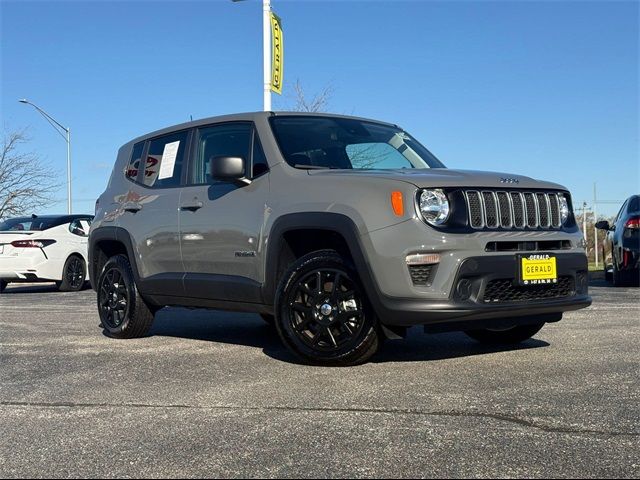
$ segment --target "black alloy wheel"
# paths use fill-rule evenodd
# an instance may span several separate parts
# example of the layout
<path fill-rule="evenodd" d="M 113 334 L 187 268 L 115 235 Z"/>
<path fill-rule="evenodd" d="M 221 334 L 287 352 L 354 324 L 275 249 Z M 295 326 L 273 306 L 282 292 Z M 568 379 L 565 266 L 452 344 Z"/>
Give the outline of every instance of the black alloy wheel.
<path fill-rule="evenodd" d="M 276 326 L 283 343 L 294 353 L 305 361 L 313 364 L 341 366 L 354 365 L 363 363 L 376 353 L 380 344 L 377 320 L 370 307 L 353 267 L 334 250 L 323 250 L 308 254 L 293 264 L 281 279 L 276 298 Z"/>
<path fill-rule="evenodd" d="M 152 327 L 155 312 L 159 307 L 148 303 L 141 295 L 137 288 L 131 264 L 125 255 L 116 255 L 108 260 L 104 266 L 97 282 L 97 304 L 102 327 L 109 336 L 122 339 L 138 338 L 146 336 Z"/>
<path fill-rule="evenodd" d="M 364 325 L 363 318 L 362 301 L 356 293 L 352 281 L 345 272 L 335 269 L 315 269 L 297 281 L 289 296 L 289 316 L 288 321 L 292 329 L 305 344 L 312 348 L 323 351 L 334 351 L 347 344 L 359 335 Z"/>
<path fill-rule="evenodd" d="M 70 262 L 68 269 L 66 273 L 66 278 L 68 283 L 72 289 L 77 290 L 81 289 L 84 284 L 85 280 L 85 271 L 83 262 L 77 257 L 73 257 Z"/>
<path fill-rule="evenodd" d="M 60 291 L 73 292 L 82 290 L 84 288 L 86 279 L 86 266 L 84 260 L 80 257 L 76 255 L 71 255 L 65 263 L 63 271 L 63 277 L 61 282 L 56 282 Z"/>
<path fill-rule="evenodd" d="M 103 273 L 99 289 L 98 297 L 101 320 L 108 330 L 116 330 L 122 328 L 124 322 L 129 312 L 129 297 L 122 273 L 117 266 L 113 266 Z"/>

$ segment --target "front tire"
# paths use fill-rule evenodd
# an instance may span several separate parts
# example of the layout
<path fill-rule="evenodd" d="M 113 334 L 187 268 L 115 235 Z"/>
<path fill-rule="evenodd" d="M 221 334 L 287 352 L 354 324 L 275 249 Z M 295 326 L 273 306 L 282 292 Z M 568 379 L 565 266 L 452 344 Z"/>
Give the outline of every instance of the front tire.
<path fill-rule="evenodd" d="M 97 295 L 98 309 L 102 325 L 109 336 L 121 339 L 126 339 L 143 337 L 147 335 L 153 323 L 154 317 L 152 310 L 141 296 L 136 286 L 131 265 L 127 257 L 122 254 L 109 258 L 103 269 L 98 281 Z"/>
<path fill-rule="evenodd" d="M 484 329 L 465 331 L 466 334 L 473 339 L 481 343 L 486 344 L 498 345 L 500 344 L 507 345 L 520 343 L 529 339 L 538 333 L 544 325 L 544 323 L 538 323 L 540 324 L 525 325 L 513 327 L 505 330 L 498 330 Z"/>
<path fill-rule="evenodd" d="M 55 284 L 58 285 L 58 289 L 63 292 L 73 292 L 82 290 L 84 288 L 86 279 L 86 264 L 83 258 L 76 255 L 72 255 L 67 259 L 63 268 L 63 272 L 62 281 Z"/>
<path fill-rule="evenodd" d="M 274 326 L 275 324 L 275 317 L 274 315 L 266 314 L 260 314 L 260 316 L 265 323 L 270 326 Z"/>
<path fill-rule="evenodd" d="M 378 322 L 370 307 L 354 268 L 334 250 L 323 250 L 310 253 L 296 261 L 283 276 L 276 295 L 276 326 L 283 343 L 295 354 L 307 363 L 328 366 L 350 366 L 364 363 L 376 353 L 380 345 Z"/>

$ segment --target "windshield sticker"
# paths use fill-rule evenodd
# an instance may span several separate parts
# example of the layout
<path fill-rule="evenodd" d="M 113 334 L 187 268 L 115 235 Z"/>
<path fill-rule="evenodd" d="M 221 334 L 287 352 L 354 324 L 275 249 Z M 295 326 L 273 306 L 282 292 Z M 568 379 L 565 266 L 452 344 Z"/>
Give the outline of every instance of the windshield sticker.
<path fill-rule="evenodd" d="M 162 179 L 169 178 L 173 177 L 177 154 L 180 143 L 180 141 L 176 141 L 165 145 L 161 159 L 161 164 L 158 179 Z"/>

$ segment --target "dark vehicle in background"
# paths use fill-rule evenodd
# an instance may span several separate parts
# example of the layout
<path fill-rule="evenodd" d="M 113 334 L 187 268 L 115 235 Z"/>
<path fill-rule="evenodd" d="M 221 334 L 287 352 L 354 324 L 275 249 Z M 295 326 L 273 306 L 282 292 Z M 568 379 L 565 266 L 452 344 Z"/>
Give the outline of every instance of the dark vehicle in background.
<path fill-rule="evenodd" d="M 604 261 L 605 278 L 613 282 L 614 286 L 620 286 L 632 284 L 637 285 L 640 281 L 640 195 L 633 195 L 626 200 L 611 225 L 606 221 L 596 222 L 596 228 L 606 231 L 606 236 L 602 244 L 602 253 Z"/>

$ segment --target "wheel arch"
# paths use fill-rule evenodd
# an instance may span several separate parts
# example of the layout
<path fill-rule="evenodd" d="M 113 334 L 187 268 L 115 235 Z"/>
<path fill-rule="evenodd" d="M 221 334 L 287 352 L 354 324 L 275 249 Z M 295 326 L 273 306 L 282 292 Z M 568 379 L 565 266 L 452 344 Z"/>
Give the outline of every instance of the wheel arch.
<path fill-rule="evenodd" d="M 265 281 L 263 285 L 263 302 L 268 305 L 273 305 L 278 283 L 290 264 L 298 258 L 312 251 L 329 248 L 333 248 L 343 255 L 348 256 L 352 262 L 368 295 L 372 294 L 373 278 L 365 258 L 357 226 L 350 218 L 343 214 L 327 212 L 310 212 L 289 214 L 278 218 L 273 224 L 268 236 L 265 269 Z"/>
<path fill-rule="evenodd" d="M 102 227 L 91 232 L 89 237 L 88 256 L 88 270 L 94 290 L 96 289 L 97 281 L 104 265 L 108 259 L 115 255 L 122 254 L 127 256 L 132 267 L 134 278 L 138 284 L 139 278 L 137 264 L 130 236 L 128 232 L 120 227 Z"/>

